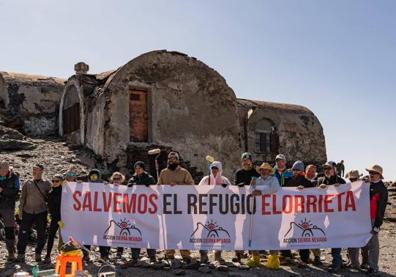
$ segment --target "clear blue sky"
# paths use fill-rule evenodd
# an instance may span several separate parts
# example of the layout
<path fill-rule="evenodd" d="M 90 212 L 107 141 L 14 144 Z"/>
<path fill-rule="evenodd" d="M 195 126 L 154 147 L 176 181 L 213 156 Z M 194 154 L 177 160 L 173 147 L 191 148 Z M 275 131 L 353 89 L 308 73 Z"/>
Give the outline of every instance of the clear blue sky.
<path fill-rule="evenodd" d="M 92 72 L 101 72 L 116 68 L 142 53 L 157 49 L 177 50 L 196 57 L 215 69 L 224 76 L 238 97 L 271 101 L 300 104 L 309 108 L 317 115 L 323 126 L 326 138 L 328 159 L 337 161 L 344 158 L 347 167 L 362 170 L 373 162 L 383 165 L 386 179 L 396 180 L 396 90 L 396 1 L 335 0 L 331 1 L 311 0 L 235 1 L 223 0 L 191 1 L 187 0 L 177 1 L 68 1 L 38 0 L 32 1 L 0 0 L 0 70 L 40 74 L 67 78 L 73 74 L 73 65 L 78 61 L 84 61 L 89 64 Z"/>

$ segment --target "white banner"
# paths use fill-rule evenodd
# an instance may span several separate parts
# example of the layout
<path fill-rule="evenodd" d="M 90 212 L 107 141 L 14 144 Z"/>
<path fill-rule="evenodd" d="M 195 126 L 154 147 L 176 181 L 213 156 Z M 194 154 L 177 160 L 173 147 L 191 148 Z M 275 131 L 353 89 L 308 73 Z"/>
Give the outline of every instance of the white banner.
<path fill-rule="evenodd" d="M 104 246 L 165 249 L 211 249 L 234 250 L 266 250 L 289 249 L 349 247 L 363 247 L 370 238 L 371 225 L 369 206 L 369 183 L 355 182 L 341 185 L 337 187 L 331 186 L 326 189 L 308 188 L 300 191 L 295 188 L 283 188 L 274 195 L 250 196 L 250 187 L 242 188 L 236 187 L 180 185 L 174 186 L 136 186 L 132 188 L 94 183 L 69 183 L 63 186 L 61 216 L 64 223 L 62 234 L 64 240 L 71 236 L 83 244 Z"/>

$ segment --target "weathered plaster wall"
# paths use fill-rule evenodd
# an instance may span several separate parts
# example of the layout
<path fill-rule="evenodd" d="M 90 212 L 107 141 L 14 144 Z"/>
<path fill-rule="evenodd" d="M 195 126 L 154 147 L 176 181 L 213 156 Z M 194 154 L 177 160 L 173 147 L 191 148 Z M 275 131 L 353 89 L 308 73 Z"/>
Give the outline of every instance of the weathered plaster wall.
<path fill-rule="evenodd" d="M 184 159 L 189 161 L 200 170 L 206 172 L 207 164 L 204 157 L 209 154 L 224 162 L 224 170 L 226 175 L 231 176 L 235 166 L 239 160 L 240 151 L 239 128 L 235 94 L 218 73 L 201 62 L 195 59 L 179 53 L 160 51 L 155 51 L 143 55 L 133 60 L 120 69 L 103 89 L 110 100 L 105 109 L 105 149 L 104 154 L 109 161 L 118 159 L 122 163 L 125 158 L 120 159 L 129 143 L 129 117 L 128 94 L 130 88 L 147 90 L 149 94 L 151 113 L 149 118 L 151 129 L 149 142 L 160 145 L 169 146 L 180 152 Z"/>
<path fill-rule="evenodd" d="M 93 104 L 92 109 L 88 112 L 86 121 L 87 123 L 87 127 L 86 134 L 87 132 L 86 141 L 86 146 L 94 151 L 98 155 L 103 156 L 104 152 L 104 114 L 106 99 L 104 94 L 100 94 L 95 100 Z"/>
<path fill-rule="evenodd" d="M 23 121 L 23 130 L 26 134 L 36 136 L 42 136 L 56 134 L 58 126 L 57 121 L 58 110 L 60 98 L 62 94 L 64 83 L 63 79 L 49 77 L 30 75 L 15 73 L 0 72 L 1 77 L 0 86 L 0 99 L 9 117 L 14 117 L 18 120 Z"/>
<path fill-rule="evenodd" d="M 255 132 L 257 124 L 267 119 L 273 122 L 276 128 L 279 139 L 279 153 L 284 153 L 289 161 L 301 160 L 308 162 L 322 163 L 326 161 L 326 156 L 325 139 L 322 127 L 317 117 L 308 109 L 302 106 L 248 100 L 238 99 L 240 115 L 248 113 L 249 109 L 252 109 L 247 125 L 247 132 L 248 150 L 255 154 L 256 158 L 259 160 L 273 161 L 274 156 L 269 157 L 255 152 Z M 242 140 L 246 139 L 242 135 Z"/>

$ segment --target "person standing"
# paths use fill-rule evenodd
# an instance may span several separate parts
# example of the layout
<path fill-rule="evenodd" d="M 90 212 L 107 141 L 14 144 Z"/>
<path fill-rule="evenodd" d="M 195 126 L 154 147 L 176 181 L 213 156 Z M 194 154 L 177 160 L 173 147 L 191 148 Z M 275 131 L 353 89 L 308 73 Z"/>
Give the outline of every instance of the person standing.
<path fill-rule="evenodd" d="M 312 185 L 311 187 L 316 187 L 317 183 L 317 169 L 315 165 L 311 164 L 310 164 L 306 166 L 305 173 L 305 178 L 310 181 Z M 310 249 L 313 255 L 314 255 L 314 259 L 313 264 L 317 266 L 322 265 L 321 256 L 321 250 L 319 249 Z"/>
<path fill-rule="evenodd" d="M 100 170 L 98 169 L 93 169 L 89 171 L 88 176 L 88 182 L 91 183 L 104 183 L 104 181 L 102 178 L 102 174 Z M 106 246 L 99 246 L 99 248 L 100 256 L 102 260 L 107 261 L 109 258 L 110 247 Z M 86 260 L 89 261 L 89 255 L 88 257 L 86 256 L 90 254 L 85 252 L 84 255 Z M 90 246 L 87 245 L 86 248 L 90 249 Z"/>
<path fill-rule="evenodd" d="M 273 174 L 273 169 L 268 163 L 264 163 L 257 169 L 260 173 L 260 177 L 256 179 L 254 177 L 251 181 L 251 186 L 254 188 L 251 194 L 254 196 L 259 196 L 263 194 L 272 194 L 277 192 L 280 188 L 278 180 Z M 279 254 L 278 256 L 279 251 L 271 250 L 267 262 L 266 267 L 273 269 L 278 269 L 280 266 Z M 246 265 L 249 267 L 256 267 L 260 266 L 260 260 L 259 251 L 251 251 L 251 256 Z"/>
<path fill-rule="evenodd" d="M 287 162 L 286 158 L 284 154 L 278 154 L 275 159 L 274 173 L 273 175 L 277 178 L 279 183 L 281 187 L 286 186 L 287 183 L 291 180 L 293 175 L 291 170 L 287 169 Z M 280 251 L 282 258 L 285 258 L 287 263 L 290 262 L 293 257 L 291 250 L 282 250 Z"/>
<path fill-rule="evenodd" d="M 5 226 L 5 241 L 8 254 L 7 261 L 11 262 L 15 261 L 15 205 L 17 196 L 19 191 L 20 185 L 19 177 L 12 171 L 10 169 L 8 162 L 2 161 L 0 164 L 0 214 L 3 219 Z"/>
<path fill-rule="evenodd" d="M 345 168 L 344 161 L 345 160 L 341 160 L 340 162 L 336 164 L 337 173 L 340 177 L 344 177 Z"/>
<path fill-rule="evenodd" d="M 48 205 L 49 213 L 51 217 L 50 228 L 49 226 L 47 245 L 47 253 L 45 257 L 44 262 L 48 264 L 51 263 L 51 254 L 56 234 L 59 229 L 59 223 L 61 220 L 61 202 L 62 190 L 63 176 L 59 174 L 54 176 L 52 183 L 52 188 L 49 193 L 48 198 Z M 61 244 L 61 241 L 57 243 Z M 59 239 L 61 240 L 61 236 Z"/>
<path fill-rule="evenodd" d="M 252 178 L 258 178 L 260 175 L 253 166 L 252 154 L 248 152 L 246 152 L 241 155 L 241 168 L 236 171 L 234 181 L 236 182 L 233 184 L 240 187 L 249 186 L 251 183 Z M 241 259 L 242 259 L 244 255 L 244 251 L 238 250 L 235 251 L 235 256 L 233 259 L 234 262 L 241 263 Z"/>
<path fill-rule="evenodd" d="M 331 161 L 328 161 L 327 163 L 323 165 L 324 172 L 324 176 L 319 178 L 318 179 L 318 184 L 319 188 L 324 189 L 328 187 L 326 186 L 333 185 L 338 186 L 338 185 L 347 183 L 345 181 L 345 180 L 338 176 L 336 173 L 335 163 Z M 338 273 L 342 267 L 342 263 L 341 248 L 332 248 L 331 251 L 332 259 L 332 263 L 328 270 L 333 273 Z"/>
<path fill-rule="evenodd" d="M 28 181 L 23 185 L 21 194 L 19 210 L 21 214 L 21 223 L 18 238 L 18 242 L 17 246 L 18 254 L 17 258 L 19 262 L 25 262 L 25 255 L 26 247 L 28 242 L 29 232 L 34 223 L 37 231 L 37 243 L 35 251 L 35 258 L 36 262 L 41 262 L 41 254 L 45 244 L 46 240 L 47 216 L 47 201 L 49 192 L 51 189 L 51 183 L 47 180 L 43 179 L 44 166 L 41 164 L 36 164 L 33 168 L 33 179 Z"/>
<path fill-rule="evenodd" d="M 312 179 L 308 179 L 305 173 L 305 166 L 303 162 L 301 161 L 297 161 L 293 164 L 292 169 L 293 178 L 285 185 L 288 187 L 295 187 L 299 189 L 299 190 L 303 190 L 305 188 L 315 187 L 316 183 L 315 185 L 311 180 Z M 300 266 L 305 267 L 306 267 L 310 260 L 309 258 L 310 256 L 310 249 L 300 249 L 299 251 L 299 255 L 301 260 L 300 262 Z M 320 256 L 319 259 L 320 261 Z"/>
<path fill-rule="evenodd" d="M 194 181 L 190 173 L 180 165 L 180 158 L 177 152 L 172 151 L 168 154 L 168 158 L 167 167 L 160 172 L 159 181 L 158 183 L 161 185 L 173 185 L 171 186 L 180 185 L 194 185 Z M 183 261 L 189 264 L 192 262 L 191 254 L 189 250 L 180 250 L 180 253 L 183 259 Z M 165 254 L 166 259 L 173 260 L 175 259 L 175 250 L 169 248 Z"/>
<path fill-rule="evenodd" d="M 372 236 L 365 248 L 368 254 L 368 262 L 369 264 L 368 273 L 373 274 L 377 274 L 379 270 L 378 262 L 379 260 L 379 249 L 380 251 L 378 235 L 380 231 L 380 228 L 383 223 L 384 215 L 388 200 L 388 193 L 387 189 L 382 181 L 383 177 L 383 170 L 381 166 L 377 165 L 374 165 L 366 169 L 369 173 L 370 189 L 370 213 L 372 226 L 372 230 L 371 232 Z"/>
<path fill-rule="evenodd" d="M 231 184 L 227 177 L 223 176 L 222 175 L 222 163 L 219 161 L 213 161 L 210 166 L 210 170 L 211 174 L 207 176 L 203 177 L 198 186 L 216 185 L 220 185 L 224 187 L 231 185 Z M 206 250 L 200 250 L 201 262 L 202 263 L 206 263 L 209 261 L 208 256 L 208 251 Z M 223 262 L 221 255 L 222 251 L 220 250 L 215 250 L 215 261 L 219 264 Z"/>
<path fill-rule="evenodd" d="M 156 184 L 155 179 L 149 173 L 145 171 L 145 166 L 144 162 L 140 161 L 137 161 L 134 165 L 134 173 L 127 183 L 127 186 L 130 187 L 137 185 L 151 186 Z M 135 265 L 138 261 L 141 249 L 139 248 L 131 248 L 131 256 L 132 254 L 131 266 Z M 154 249 L 147 249 L 147 254 L 149 258 L 151 263 L 155 263 L 156 261 L 156 250 Z"/>
<path fill-rule="evenodd" d="M 275 159 L 274 175 L 278 180 L 278 181 L 281 186 L 285 186 L 288 181 L 292 178 L 292 174 L 291 170 L 287 169 L 287 161 L 285 155 L 281 154 L 278 154 Z"/>
<path fill-rule="evenodd" d="M 240 187 L 249 186 L 252 179 L 252 177 L 254 177 L 258 178 L 260 175 L 253 166 L 252 154 L 248 152 L 246 152 L 241 155 L 241 168 L 236 171 L 235 176 L 235 185 L 236 185 Z"/>

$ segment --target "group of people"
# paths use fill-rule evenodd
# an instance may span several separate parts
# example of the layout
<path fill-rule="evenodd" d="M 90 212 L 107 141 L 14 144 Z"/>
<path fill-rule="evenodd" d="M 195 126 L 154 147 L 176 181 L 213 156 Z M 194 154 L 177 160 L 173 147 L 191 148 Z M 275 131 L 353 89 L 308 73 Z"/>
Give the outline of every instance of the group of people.
<path fill-rule="evenodd" d="M 34 224 L 37 234 L 37 244 L 35 250 L 35 260 L 41 263 L 43 249 L 47 246 L 44 262 L 50 263 L 54 242 L 58 229 L 62 226 L 61 215 L 61 199 L 62 185 L 79 180 L 76 169 L 72 167 L 64 175 L 56 174 L 50 182 L 43 177 L 44 168 L 43 164 L 36 164 L 33 168 L 33 178 L 27 181 L 21 187 L 18 175 L 14 172 L 8 163 L 3 161 L 0 165 L 0 214 L 5 224 L 6 244 L 8 252 L 8 262 L 24 262 L 26 248 L 31 230 Z M 252 186 L 252 195 L 256 196 L 275 193 L 282 187 L 296 187 L 300 189 L 315 187 L 322 190 L 330 186 L 337 186 L 347 182 L 337 172 L 337 165 L 333 162 L 328 162 L 323 165 L 324 175 L 318 176 L 316 166 L 311 164 L 306 166 L 302 161 L 295 161 L 291 168 L 287 168 L 287 161 L 285 155 L 281 154 L 276 156 L 274 168 L 268 163 L 263 163 L 259 166 L 254 166 L 252 155 L 247 152 L 241 155 L 241 168 L 236 171 L 233 183 L 226 177 L 222 175 L 222 163 L 216 160 L 210 164 L 210 174 L 202 179 L 198 185 L 245 186 Z M 360 249 L 356 248 L 348 248 L 349 267 L 358 270 L 364 268 L 372 273 L 378 272 L 379 247 L 378 234 L 382 224 L 387 201 L 387 190 L 383 182 L 383 170 L 378 164 L 368 168 L 370 191 L 370 204 L 372 228 L 372 236 L 368 244 L 361 250 L 362 262 L 359 261 Z M 129 187 L 137 185 L 194 185 L 194 180 L 191 174 L 181 166 L 180 158 L 178 152 L 170 152 L 168 156 L 167 167 L 161 171 L 157 182 L 145 169 L 145 164 L 138 160 L 134 165 L 134 173 L 128 181 L 121 172 L 114 172 L 108 181 L 115 185 L 125 185 Z M 293 259 L 293 253 L 289 250 L 278 251 L 270 250 L 265 267 L 276 269 L 280 267 L 280 257 L 287 261 Z M 303 249 L 298 251 L 299 255 L 299 264 L 305 266 L 312 261 L 316 266 L 321 264 L 321 249 Z M 331 248 L 332 261 L 329 271 L 336 273 L 342 268 L 341 248 Z M 88 174 L 85 181 L 93 183 L 105 183 L 99 170 L 93 169 Z M 260 251 L 250 251 L 247 266 L 252 267 L 260 266 Z M 21 189 L 18 211 L 20 220 L 17 244 L 16 235 L 15 211 L 17 198 Z M 133 266 L 138 262 L 140 255 L 140 249 L 132 248 L 129 266 Z M 358 181 L 361 177 L 357 170 L 352 170 L 346 174 L 345 178 L 350 182 Z M 183 261 L 188 264 L 194 263 L 189 250 L 180 250 Z M 101 259 L 108 260 L 110 247 L 99 246 Z M 200 250 L 200 263 L 209 263 L 208 251 Z M 224 263 L 221 251 L 214 251 L 215 263 L 220 265 Z M 152 263 L 157 262 L 155 249 L 146 249 L 149 258 Z M 175 260 L 175 250 L 165 250 L 165 260 Z M 235 251 L 234 262 L 240 262 L 245 255 L 244 251 Z M 117 252 L 118 258 L 122 256 L 124 249 L 118 247 Z M 85 250 L 84 258 L 87 262 L 90 258 L 89 253 Z M 51 219 L 48 225 L 48 212 Z M 63 244 L 60 235 L 59 245 Z M 86 245 L 85 249 L 90 249 L 90 245 Z M 309 259 L 312 252 L 313 260 Z"/>

